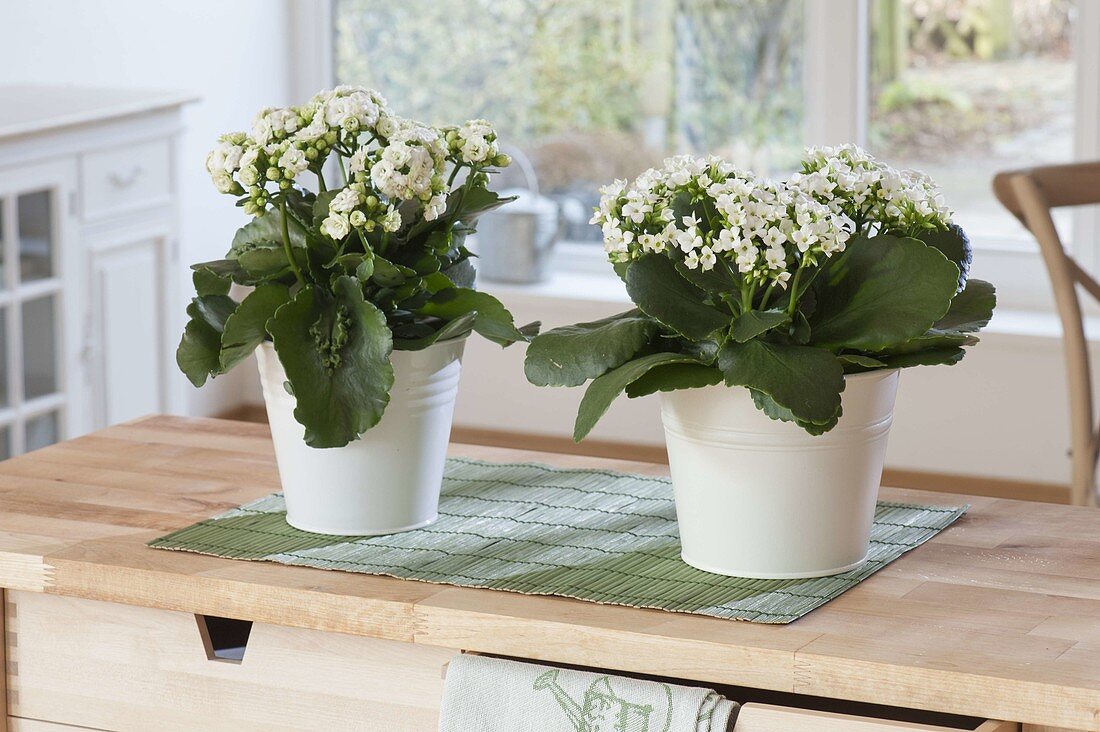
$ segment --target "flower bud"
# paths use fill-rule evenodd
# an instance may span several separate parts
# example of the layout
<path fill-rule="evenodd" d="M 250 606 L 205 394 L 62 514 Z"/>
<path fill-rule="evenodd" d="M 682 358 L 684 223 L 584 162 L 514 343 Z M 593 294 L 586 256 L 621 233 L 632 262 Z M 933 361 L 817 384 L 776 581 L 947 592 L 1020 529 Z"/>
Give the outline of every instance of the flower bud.
<path fill-rule="evenodd" d="M 280 170 L 276 167 L 273 166 L 266 169 L 266 177 L 268 180 L 275 181 L 280 179 L 281 175 Z"/>
<path fill-rule="evenodd" d="M 498 153 L 493 159 L 493 165 L 501 168 L 509 166 L 511 164 L 512 160 L 510 156 L 504 153 Z"/>

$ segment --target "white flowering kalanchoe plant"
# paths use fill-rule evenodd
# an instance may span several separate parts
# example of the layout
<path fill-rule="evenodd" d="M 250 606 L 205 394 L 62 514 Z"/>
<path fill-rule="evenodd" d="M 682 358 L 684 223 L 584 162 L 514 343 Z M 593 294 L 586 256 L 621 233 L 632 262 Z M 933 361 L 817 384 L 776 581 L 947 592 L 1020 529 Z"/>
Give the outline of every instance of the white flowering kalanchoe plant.
<path fill-rule="evenodd" d="M 480 214 L 508 202 L 487 188 L 490 174 L 511 162 L 498 148 L 495 129 L 482 119 L 439 129 L 393 115 L 379 93 L 359 87 L 343 86 L 318 94 L 303 106 L 259 111 L 249 131 L 223 135 L 205 163 L 217 191 L 232 195 L 252 220 L 236 233 L 225 259 L 193 265 L 196 295 L 188 309 L 190 317 L 176 355 L 180 368 L 196 386 L 236 365 L 265 340 L 272 341 L 297 401 L 295 417 L 304 426 L 306 442 L 315 447 L 343 446 L 378 423 L 387 404 L 394 376 L 389 356 L 394 349 L 418 350 L 444 339 L 460 338 L 473 331 L 502 345 L 529 340 L 538 324 L 518 329 L 500 301 L 473 288 L 474 272 L 464 241 Z M 239 302 L 228 295 L 233 283 L 252 288 Z"/>
<path fill-rule="evenodd" d="M 991 284 L 968 277 L 972 251 L 965 233 L 953 222 L 936 186 L 923 174 L 894 170 L 854 146 L 808 149 L 800 171 L 784 183 L 761 179 L 718 158 L 673 157 L 629 183 L 620 180 L 604 188 L 593 222 L 602 227 L 607 254 L 637 308 L 599 321 L 557 328 L 536 337 L 527 350 L 525 369 L 529 381 L 540 386 L 576 386 L 591 380 L 580 407 L 573 437 L 583 439 L 619 394 L 636 397 L 657 392 L 722 384 L 749 388 L 755 404 L 771 418 L 794 422 L 812 434 L 822 434 L 840 419 L 844 374 L 921 365 L 957 363 L 992 316 L 996 294 Z"/>

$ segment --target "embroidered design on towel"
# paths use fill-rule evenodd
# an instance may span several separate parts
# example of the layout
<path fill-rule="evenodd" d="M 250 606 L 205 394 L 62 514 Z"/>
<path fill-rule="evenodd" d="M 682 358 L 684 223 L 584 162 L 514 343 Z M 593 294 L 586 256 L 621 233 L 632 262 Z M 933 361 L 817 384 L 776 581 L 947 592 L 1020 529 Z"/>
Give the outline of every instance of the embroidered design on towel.
<path fill-rule="evenodd" d="M 656 708 L 651 704 L 641 704 L 629 701 L 615 691 L 614 684 L 618 679 L 611 676 L 602 676 L 591 683 L 580 702 L 573 699 L 557 681 L 559 671 L 555 669 L 546 672 L 537 677 L 533 685 L 534 691 L 549 690 L 558 705 L 567 716 L 576 732 L 668 732 L 673 718 L 673 690 L 666 684 L 660 685 L 666 696 L 666 700 Z"/>

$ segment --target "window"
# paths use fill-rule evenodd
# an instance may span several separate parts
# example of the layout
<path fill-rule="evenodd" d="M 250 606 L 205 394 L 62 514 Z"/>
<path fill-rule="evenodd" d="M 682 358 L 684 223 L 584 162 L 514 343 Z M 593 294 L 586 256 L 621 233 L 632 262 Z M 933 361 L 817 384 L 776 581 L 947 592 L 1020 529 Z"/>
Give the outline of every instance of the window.
<path fill-rule="evenodd" d="M 558 198 L 568 219 L 567 240 L 559 265 L 606 274 L 597 230 L 586 223 L 600 185 L 616 177 L 630 177 L 669 154 L 715 152 L 762 173 L 784 175 L 794 166 L 803 144 L 861 143 L 894 165 L 924 169 L 940 183 L 979 252 L 974 271 L 999 285 L 1001 308 L 1050 309 L 1049 286 L 1033 240 L 990 194 L 991 175 L 1000 169 L 1100 156 L 1100 6 L 1090 0 L 621 0 L 611 3 L 580 0 L 407 0 L 328 0 L 332 18 L 319 23 L 298 11 L 308 31 L 305 50 L 326 60 L 302 94 L 334 80 L 383 88 L 396 110 L 433 122 L 481 116 L 494 121 L 504 138 L 532 159 L 543 192 Z M 1055 215 L 1062 233 L 1082 260 L 1100 271 L 1099 215 L 1066 211 Z M 498 187 L 523 186 L 519 165 L 504 173 Z"/>
<path fill-rule="evenodd" d="M 611 3 L 586 0 L 478 0 L 469 2 L 338 0 L 336 7 L 336 77 L 340 83 L 358 83 L 382 90 L 399 113 L 437 124 L 481 116 L 493 122 L 502 136 L 531 160 L 541 191 L 559 200 L 565 219 L 565 239 L 599 244 L 600 230 L 587 222 L 598 199 L 597 187 L 613 179 L 632 177 L 674 153 L 717 153 L 756 170 L 783 172 L 794 168 L 802 146 L 802 0 L 626 0 Z M 525 185 L 518 165 L 501 177 L 500 186 Z"/>
<path fill-rule="evenodd" d="M 1032 238 L 1015 219 L 1007 214 L 990 192 L 990 179 L 999 170 L 1073 159 L 1075 132 L 1075 67 L 1073 50 L 1076 3 L 1072 0 L 875 0 L 871 3 L 869 145 L 875 153 L 897 165 L 924 170 L 940 184 L 960 223 L 979 247 L 1033 248 Z M 1070 233 L 1072 213 L 1063 209 L 1058 222 L 1065 235 Z"/>

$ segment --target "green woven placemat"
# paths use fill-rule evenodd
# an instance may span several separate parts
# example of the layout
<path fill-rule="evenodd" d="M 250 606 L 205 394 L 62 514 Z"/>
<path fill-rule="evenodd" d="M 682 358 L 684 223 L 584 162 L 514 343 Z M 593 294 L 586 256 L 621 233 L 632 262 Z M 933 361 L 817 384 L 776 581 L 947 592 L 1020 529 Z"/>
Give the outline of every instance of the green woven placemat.
<path fill-rule="evenodd" d="M 447 461 L 438 521 L 428 527 L 400 534 L 358 538 L 323 536 L 289 527 L 282 494 L 273 494 L 150 542 L 150 546 L 240 559 L 257 560 L 531 594 L 565 596 L 584 600 L 770 623 L 789 623 L 834 598 L 948 526 L 969 508 L 909 505 L 882 501 L 877 506 L 869 560 L 856 570 L 825 578 L 797 580 L 761 580 L 725 577 L 695 569 L 682 562 L 670 482 L 663 478 L 590 470 L 567 470 L 532 464 L 499 464 L 457 458 Z"/>

